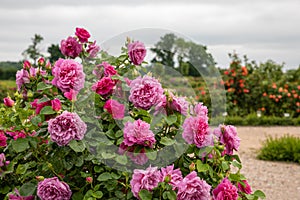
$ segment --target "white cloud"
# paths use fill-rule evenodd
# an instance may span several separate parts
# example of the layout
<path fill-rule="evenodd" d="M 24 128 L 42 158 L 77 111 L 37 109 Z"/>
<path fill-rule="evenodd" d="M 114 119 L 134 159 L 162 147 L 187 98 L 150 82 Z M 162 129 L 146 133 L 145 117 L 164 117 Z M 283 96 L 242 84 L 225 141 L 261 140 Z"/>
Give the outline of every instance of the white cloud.
<path fill-rule="evenodd" d="M 274 2 L 270 0 L 239 1 L 235 0 L 223 1 L 214 0 L 210 1 L 176 1 L 172 3 L 165 1 L 148 2 L 135 0 L 127 1 L 99 1 L 94 0 L 84 1 L 69 1 L 47 0 L 40 4 L 32 0 L 27 1 L 3 0 L 0 10 L 0 26 L 3 27 L 0 33 L 0 60 L 16 60 L 21 59 L 20 53 L 30 44 L 30 38 L 36 33 L 41 34 L 45 39 L 45 44 L 58 43 L 64 38 L 73 33 L 76 26 L 82 26 L 88 29 L 96 40 L 100 42 L 127 31 L 143 28 L 156 28 L 169 29 L 183 34 L 202 44 L 207 45 L 220 65 L 228 65 L 228 59 L 227 54 L 235 49 L 242 54 L 246 54 L 253 59 L 262 61 L 266 58 L 270 58 L 279 62 L 285 61 L 288 66 L 294 67 L 300 65 L 300 58 L 295 54 L 300 51 L 300 28 L 299 24 L 300 14 L 297 10 L 300 6 L 300 2 L 296 0 L 278 1 Z"/>

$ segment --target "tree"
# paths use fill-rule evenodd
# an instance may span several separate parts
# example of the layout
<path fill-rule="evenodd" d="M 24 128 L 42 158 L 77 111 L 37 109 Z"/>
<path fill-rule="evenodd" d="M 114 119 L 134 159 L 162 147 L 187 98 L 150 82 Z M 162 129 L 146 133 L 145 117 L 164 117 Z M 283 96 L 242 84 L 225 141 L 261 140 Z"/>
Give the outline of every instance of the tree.
<path fill-rule="evenodd" d="M 59 45 L 57 44 L 52 44 L 50 45 L 52 46 L 48 47 L 47 52 L 50 54 L 49 59 L 51 63 L 52 63 L 59 59 L 59 58 L 63 58 L 64 57 L 60 50 Z"/>
<path fill-rule="evenodd" d="M 154 48 L 150 49 L 154 54 L 155 52 L 155 56 L 152 60 L 153 63 L 159 62 L 160 63 L 167 66 L 172 67 L 180 72 L 184 75 L 198 76 L 201 74 L 207 74 L 210 67 L 215 66 L 215 62 L 211 54 L 207 52 L 207 47 L 199 44 L 197 44 L 191 41 L 187 41 L 182 38 L 178 37 L 171 33 L 162 36 L 160 41 L 155 44 Z"/>
<path fill-rule="evenodd" d="M 32 59 L 35 63 L 36 61 L 39 57 L 43 56 L 43 55 L 40 51 L 40 49 L 38 49 L 38 43 L 39 45 L 44 38 L 41 35 L 37 34 L 36 33 L 32 39 L 31 37 L 32 43 L 25 51 L 24 50 L 22 54 L 26 60 L 27 59 L 29 58 Z"/>

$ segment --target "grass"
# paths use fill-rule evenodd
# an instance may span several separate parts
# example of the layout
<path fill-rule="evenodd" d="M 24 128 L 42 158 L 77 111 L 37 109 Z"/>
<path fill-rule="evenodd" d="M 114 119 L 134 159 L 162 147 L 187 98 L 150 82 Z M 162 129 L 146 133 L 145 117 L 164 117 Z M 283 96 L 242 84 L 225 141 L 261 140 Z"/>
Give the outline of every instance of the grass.
<path fill-rule="evenodd" d="M 291 162 L 300 163 L 300 138 L 293 136 L 289 135 L 285 135 L 285 136 L 279 138 L 275 138 L 269 137 L 267 139 L 264 143 L 262 148 L 261 148 L 257 157 L 262 160 L 277 161 L 284 161 Z"/>

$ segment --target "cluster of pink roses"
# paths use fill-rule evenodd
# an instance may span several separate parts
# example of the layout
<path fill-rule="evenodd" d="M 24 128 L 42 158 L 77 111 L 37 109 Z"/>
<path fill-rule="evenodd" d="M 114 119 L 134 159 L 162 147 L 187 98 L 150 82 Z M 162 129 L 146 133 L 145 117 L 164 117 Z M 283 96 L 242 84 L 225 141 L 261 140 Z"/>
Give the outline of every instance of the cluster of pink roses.
<path fill-rule="evenodd" d="M 71 58 L 75 58 L 78 56 L 83 52 L 84 48 L 86 48 L 86 52 L 88 53 L 90 58 L 92 58 L 96 57 L 97 53 L 99 52 L 100 48 L 97 44 L 96 46 L 96 41 L 90 42 L 88 40 L 90 37 L 90 35 L 88 31 L 83 28 L 76 28 L 75 36 L 74 37 L 70 36 L 65 40 L 62 40 L 60 49 L 63 55 Z"/>
<path fill-rule="evenodd" d="M 173 190 L 177 191 L 177 199 L 180 200 L 207 200 L 212 198 L 210 193 L 211 187 L 205 180 L 201 180 L 197 175 L 198 174 L 194 171 L 191 172 L 183 178 L 181 171 L 178 169 L 174 169 L 174 165 L 170 165 L 165 168 L 157 169 L 157 167 L 149 167 L 145 170 L 136 169 L 133 174 L 132 179 L 130 183 L 132 191 L 135 197 L 139 199 L 139 192 L 143 189 L 151 191 L 157 187 L 160 182 L 166 182 L 172 186 Z M 220 200 L 229 199 L 236 200 L 238 197 L 238 190 L 247 193 L 245 194 L 249 194 L 252 192 L 250 187 L 246 180 L 244 181 L 245 187 L 238 183 L 238 188 L 229 181 L 228 178 L 224 178 L 221 182 L 212 192 L 214 200 Z"/>

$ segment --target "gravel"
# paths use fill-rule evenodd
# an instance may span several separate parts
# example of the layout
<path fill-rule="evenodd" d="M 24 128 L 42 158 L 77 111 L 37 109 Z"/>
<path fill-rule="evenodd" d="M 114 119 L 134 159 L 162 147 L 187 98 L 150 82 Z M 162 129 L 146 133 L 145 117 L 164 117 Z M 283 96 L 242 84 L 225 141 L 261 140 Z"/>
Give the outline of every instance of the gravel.
<path fill-rule="evenodd" d="M 268 135 L 274 137 L 280 137 L 286 134 L 294 135 L 295 136 L 300 137 L 300 127 L 237 127 L 238 135 L 241 139 L 241 143 L 239 153 L 242 163 L 243 167 L 242 172 L 247 178 L 254 191 L 255 190 L 258 189 L 263 191 L 266 195 L 266 200 L 300 200 L 300 165 L 295 163 L 279 162 L 263 161 L 256 159 L 257 152 L 261 147 L 263 142 Z"/>

